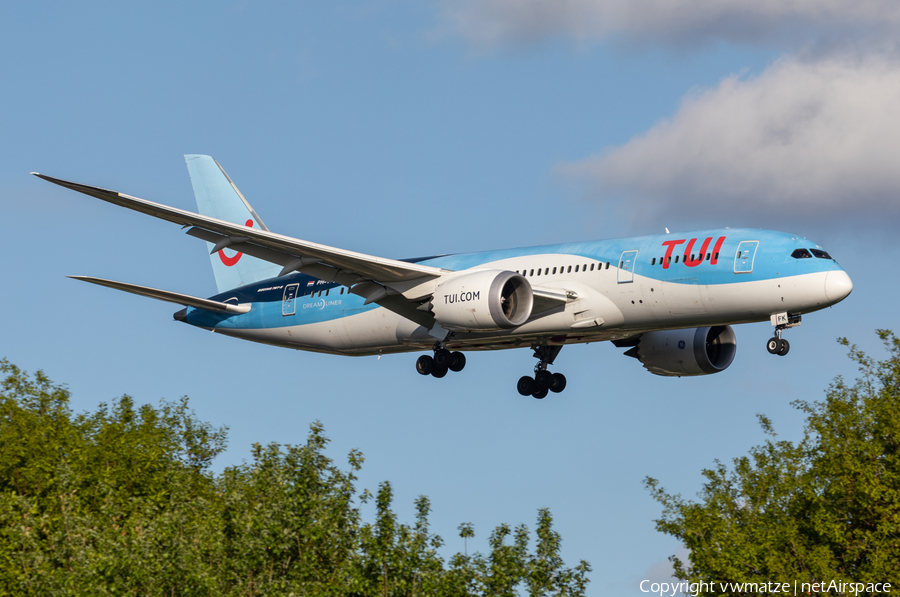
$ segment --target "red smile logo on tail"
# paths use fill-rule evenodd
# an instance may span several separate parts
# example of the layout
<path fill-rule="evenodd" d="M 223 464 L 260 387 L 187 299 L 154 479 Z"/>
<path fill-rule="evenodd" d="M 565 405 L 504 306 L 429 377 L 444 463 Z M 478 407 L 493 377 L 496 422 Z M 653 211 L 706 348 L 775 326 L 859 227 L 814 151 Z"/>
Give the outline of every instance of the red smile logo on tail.
<path fill-rule="evenodd" d="M 224 265 L 230 267 L 235 265 L 240 260 L 243 255 L 243 252 L 237 252 L 233 257 L 229 257 L 224 253 L 224 249 L 217 251 L 220 259 Z M 245 222 L 245 226 L 252 228 L 253 226 L 253 219 L 249 219 Z"/>

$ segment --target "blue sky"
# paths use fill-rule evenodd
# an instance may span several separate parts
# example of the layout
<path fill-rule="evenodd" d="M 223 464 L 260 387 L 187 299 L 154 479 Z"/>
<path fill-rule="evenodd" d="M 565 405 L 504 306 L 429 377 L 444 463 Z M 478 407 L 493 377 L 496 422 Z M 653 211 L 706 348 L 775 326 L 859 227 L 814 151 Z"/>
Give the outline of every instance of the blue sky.
<path fill-rule="evenodd" d="M 700 489 L 702 468 L 737 456 L 764 439 L 754 414 L 767 413 L 784 438 L 799 438 L 802 420 L 788 404 L 795 399 L 818 399 L 834 375 L 855 373 L 835 337 L 846 336 L 878 354 L 874 328 L 900 328 L 892 301 L 900 286 L 888 268 L 900 258 L 894 239 L 900 218 L 897 101 L 900 97 L 900 64 L 891 40 L 899 18 L 893 4 L 872 0 L 817 11 L 812 0 L 797 0 L 775 7 L 704 1 L 683 12 L 680 1 L 510 0 L 381 1 L 335 2 L 212 2 L 147 4 L 30 2 L 0 4 L 0 199 L 5 215 L 1 238 L 4 292 L 0 293 L 0 356 L 69 384 L 79 411 L 128 392 L 142 403 L 189 394 L 199 418 L 230 427 L 230 447 L 218 467 L 241 462 L 253 442 L 301 443 L 312 420 L 323 421 L 337 459 L 356 446 L 367 455 L 360 486 L 372 489 L 384 478 L 395 484 L 398 510 L 411 521 L 415 496 L 426 493 L 434 503 L 433 525 L 453 551 L 464 548 L 454 529 L 463 521 L 476 524 L 475 549 L 485 549 L 488 532 L 500 522 L 533 524 L 538 507 L 551 507 L 569 564 L 583 557 L 594 565 L 590 594 L 639 594 L 640 579 L 666 577 L 665 561 L 680 545 L 652 528 L 659 509 L 640 484 L 647 474 L 689 497 Z M 172 306 L 72 281 L 66 274 L 92 275 L 205 296 L 216 292 L 204 244 L 168 224 L 58 188 L 27 175 L 32 171 L 106 187 L 193 211 L 195 206 L 184 162 L 185 152 L 214 155 L 273 231 L 390 258 L 416 256 L 721 226 L 759 226 L 799 233 L 828 248 L 852 277 L 856 289 L 844 303 L 809 317 L 788 335 L 793 351 L 783 360 L 765 353 L 769 324 L 739 326 L 737 361 L 720 375 L 691 379 L 656 378 L 609 344 L 566 347 L 556 365 L 570 380 L 565 394 L 541 401 L 519 397 L 512 386 L 534 366 L 529 350 L 471 354 L 465 372 L 438 380 L 416 375 L 413 355 L 352 359 L 277 349 L 214 335 L 171 321 Z"/>

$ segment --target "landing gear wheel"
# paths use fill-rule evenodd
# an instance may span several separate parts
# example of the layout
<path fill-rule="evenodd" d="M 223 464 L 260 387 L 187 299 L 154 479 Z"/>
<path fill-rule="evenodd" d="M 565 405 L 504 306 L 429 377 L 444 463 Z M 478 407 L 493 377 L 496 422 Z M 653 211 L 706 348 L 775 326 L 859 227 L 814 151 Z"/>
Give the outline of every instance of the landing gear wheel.
<path fill-rule="evenodd" d="M 457 372 L 462 371 L 466 364 L 466 357 L 462 352 L 456 351 L 451 353 L 451 358 L 450 362 L 448 366 L 451 371 Z"/>
<path fill-rule="evenodd" d="M 555 393 L 559 393 L 563 391 L 566 387 L 567 381 L 564 375 L 559 373 L 552 374 L 550 383 L 548 387 L 550 391 Z"/>
<path fill-rule="evenodd" d="M 542 399 L 546 397 L 549 391 L 548 387 L 540 387 L 535 389 L 531 396 L 537 399 Z"/>
<path fill-rule="evenodd" d="M 439 366 L 436 364 L 431 374 L 434 378 L 441 378 L 446 375 L 448 371 L 448 367 L 444 366 Z"/>
<path fill-rule="evenodd" d="M 781 349 L 782 345 L 784 341 L 776 337 L 773 337 L 768 340 L 767 345 L 767 351 L 771 354 L 778 354 Z"/>
<path fill-rule="evenodd" d="M 428 375 L 432 373 L 435 368 L 434 360 L 431 356 L 427 355 L 422 355 L 417 359 L 416 364 L 416 370 L 422 375 Z"/>
<path fill-rule="evenodd" d="M 451 352 L 446 349 L 437 349 L 434 354 L 434 360 L 436 365 L 443 367 L 448 367 L 452 360 Z"/>
<path fill-rule="evenodd" d="M 527 396 L 532 395 L 535 389 L 535 382 L 533 378 L 529 376 L 523 376 L 518 380 L 517 385 L 517 391 L 523 396 Z"/>
<path fill-rule="evenodd" d="M 549 371 L 543 370 L 538 370 L 535 375 L 535 382 L 538 387 L 543 388 L 549 388 L 551 384 L 552 380 L 552 375 Z"/>
<path fill-rule="evenodd" d="M 777 352 L 778 356 L 785 356 L 790 351 L 790 346 L 789 342 L 785 339 L 780 339 L 780 346 Z"/>

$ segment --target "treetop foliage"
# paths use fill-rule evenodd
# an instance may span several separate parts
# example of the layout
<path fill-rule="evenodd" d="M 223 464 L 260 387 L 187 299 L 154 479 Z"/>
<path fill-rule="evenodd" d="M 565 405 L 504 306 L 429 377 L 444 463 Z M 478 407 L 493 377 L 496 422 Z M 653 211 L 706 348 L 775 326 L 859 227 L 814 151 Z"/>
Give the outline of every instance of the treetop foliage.
<path fill-rule="evenodd" d="M 857 364 L 860 374 L 851 384 L 838 376 L 828 388 L 824 400 L 810 403 L 800 400 L 791 403 L 806 415 L 803 439 L 795 443 L 778 439 L 770 420 L 760 414 L 760 424 L 770 439 L 734 461 L 730 469 L 718 461 L 714 468 L 702 471 L 706 480 L 697 503 L 666 493 L 655 479 L 647 478 L 645 484 L 663 508 L 662 517 L 656 521 L 657 529 L 680 539 L 690 551 L 688 564 L 673 557 L 676 577 L 687 581 L 760 582 L 783 580 L 805 582 L 839 580 L 868 583 L 888 582 L 900 580 L 900 340 L 890 330 L 877 331 L 889 355 L 883 360 L 874 359 L 843 338 L 838 341 L 849 349 L 849 358 Z"/>
<path fill-rule="evenodd" d="M 126 395 L 89 413 L 73 414 L 67 388 L 52 383 L 40 370 L 32 377 L 2 359 L 0 394 L 0 595 L 171 595 L 447 596 L 494 595 L 503 596 L 584 595 L 591 567 L 584 561 L 568 569 L 559 555 L 560 541 L 548 509 L 539 509 L 533 552 L 528 527 L 500 525 L 489 535 L 490 554 L 455 554 L 446 563 L 438 553 L 444 542 L 429 527 L 430 501 L 422 495 L 416 501 L 416 521 L 403 524 L 392 510 L 393 494 L 389 482 L 381 483 L 375 496 L 356 490 L 356 475 L 365 460 L 359 451 L 351 451 L 344 469 L 325 455 L 328 440 L 320 423 L 312 423 L 305 445 L 253 445 L 250 460 L 214 475 L 210 463 L 226 448 L 226 430 L 197 420 L 186 399 L 139 407 Z M 363 521 L 358 505 L 371 498 L 376 502 L 375 521 Z M 471 523 L 459 527 L 462 540 L 475 536 Z"/>

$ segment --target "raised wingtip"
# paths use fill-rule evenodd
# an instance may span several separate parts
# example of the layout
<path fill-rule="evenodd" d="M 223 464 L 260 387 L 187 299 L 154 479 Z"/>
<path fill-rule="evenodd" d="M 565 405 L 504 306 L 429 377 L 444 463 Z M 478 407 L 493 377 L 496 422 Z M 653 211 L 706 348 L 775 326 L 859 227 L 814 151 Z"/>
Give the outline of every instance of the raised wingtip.
<path fill-rule="evenodd" d="M 36 176 L 40 176 L 40 173 L 36 172 L 30 172 L 30 174 Z"/>

